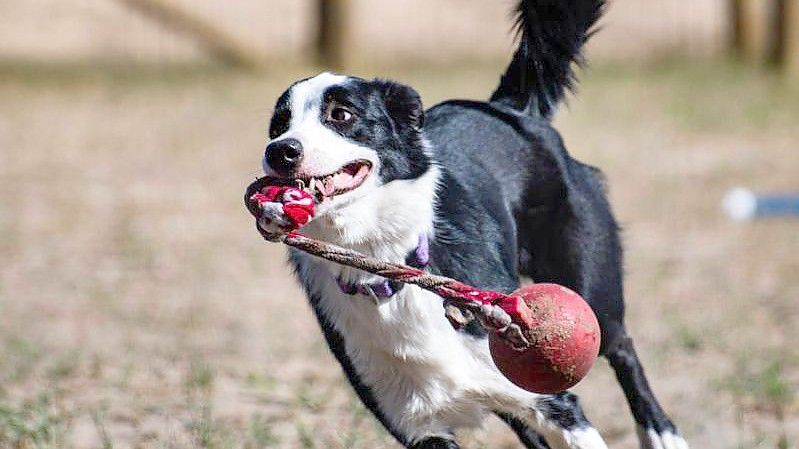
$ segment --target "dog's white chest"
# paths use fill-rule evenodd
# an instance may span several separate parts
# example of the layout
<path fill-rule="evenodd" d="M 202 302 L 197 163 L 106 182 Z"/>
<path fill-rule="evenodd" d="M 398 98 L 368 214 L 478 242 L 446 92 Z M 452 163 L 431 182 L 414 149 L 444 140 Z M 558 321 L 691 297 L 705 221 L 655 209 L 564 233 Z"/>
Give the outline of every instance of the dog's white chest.
<path fill-rule="evenodd" d="M 409 432 L 428 430 L 431 425 L 446 428 L 479 425 L 488 410 L 482 404 L 485 393 L 484 389 L 498 373 L 491 362 L 485 339 L 477 339 L 454 330 L 446 319 L 441 299 L 434 294 L 408 284 L 391 298 L 382 300 L 378 306 L 369 297 L 362 295 L 347 295 L 340 290 L 329 270 L 317 261 L 309 261 L 315 268 L 304 272 L 312 290 L 318 292 L 319 306 L 326 319 L 344 337 L 346 352 L 363 383 L 368 386 L 392 424 Z"/>

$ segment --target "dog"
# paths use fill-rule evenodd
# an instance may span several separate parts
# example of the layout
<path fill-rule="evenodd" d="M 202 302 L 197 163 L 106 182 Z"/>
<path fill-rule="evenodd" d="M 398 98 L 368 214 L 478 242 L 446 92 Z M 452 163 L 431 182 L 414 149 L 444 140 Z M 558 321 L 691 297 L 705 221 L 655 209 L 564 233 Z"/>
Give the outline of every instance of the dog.
<path fill-rule="evenodd" d="M 519 287 L 520 277 L 561 284 L 579 292 L 593 308 L 601 326 L 601 354 L 608 359 L 627 398 L 643 449 L 686 449 L 687 445 L 652 393 L 623 321 L 622 256 L 618 227 L 607 202 L 601 172 L 570 157 L 550 119 L 574 81 L 573 64 L 582 62 L 581 50 L 605 8 L 604 0 L 521 0 L 515 10 L 519 46 L 489 101 L 451 100 L 425 110 L 417 92 L 406 84 L 380 79 L 369 80 L 327 73 L 295 82 L 278 98 L 270 124 L 269 139 L 262 161 L 264 173 L 261 183 L 311 185 L 316 190 L 316 218 L 301 229 L 308 236 L 360 251 L 382 260 L 406 263 L 486 289 L 508 293 Z M 415 286 L 399 284 L 291 249 L 288 256 L 331 350 L 363 404 L 403 447 L 418 449 L 458 449 L 454 433 L 458 428 L 479 426 L 487 415 L 494 412 L 512 428 L 527 448 L 605 449 L 604 441 L 585 416 L 574 393 L 536 394 L 520 389 L 501 375 L 491 359 L 485 329 L 476 321 L 456 330 L 445 318 L 443 298 Z M 279 217 L 260 217 L 256 224 L 265 237 L 281 233 Z"/>

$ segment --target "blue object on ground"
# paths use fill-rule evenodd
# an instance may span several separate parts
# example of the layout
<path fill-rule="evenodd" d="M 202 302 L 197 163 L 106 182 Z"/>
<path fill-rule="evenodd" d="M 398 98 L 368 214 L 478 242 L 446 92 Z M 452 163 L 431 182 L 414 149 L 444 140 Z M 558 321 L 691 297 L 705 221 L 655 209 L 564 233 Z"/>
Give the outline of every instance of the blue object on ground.
<path fill-rule="evenodd" d="M 799 218 L 799 193 L 755 193 L 747 189 L 741 187 L 730 190 L 723 200 L 723 208 L 728 215 L 735 220 L 743 221 L 756 218 L 779 217 L 794 217 Z"/>

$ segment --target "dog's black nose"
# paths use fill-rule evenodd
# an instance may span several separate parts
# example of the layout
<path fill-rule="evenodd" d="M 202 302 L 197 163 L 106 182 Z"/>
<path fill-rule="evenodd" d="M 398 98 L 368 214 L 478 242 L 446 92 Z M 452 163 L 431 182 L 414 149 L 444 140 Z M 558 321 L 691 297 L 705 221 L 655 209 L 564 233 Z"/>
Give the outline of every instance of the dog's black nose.
<path fill-rule="evenodd" d="M 298 168 L 303 157 L 303 147 L 299 140 L 291 138 L 288 138 L 270 143 L 266 148 L 265 155 L 267 163 L 276 173 L 282 176 L 288 176 Z"/>

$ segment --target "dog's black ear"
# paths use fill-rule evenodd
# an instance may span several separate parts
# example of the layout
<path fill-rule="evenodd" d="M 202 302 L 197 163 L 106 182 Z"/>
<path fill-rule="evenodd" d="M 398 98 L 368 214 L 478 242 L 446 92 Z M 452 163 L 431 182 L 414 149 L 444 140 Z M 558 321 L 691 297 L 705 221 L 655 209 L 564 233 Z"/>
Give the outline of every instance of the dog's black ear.
<path fill-rule="evenodd" d="M 424 120 L 424 108 L 419 94 L 412 88 L 403 84 L 391 81 L 383 80 L 375 80 L 382 94 L 388 112 L 392 119 L 400 126 L 405 126 L 418 131 L 422 128 Z"/>

